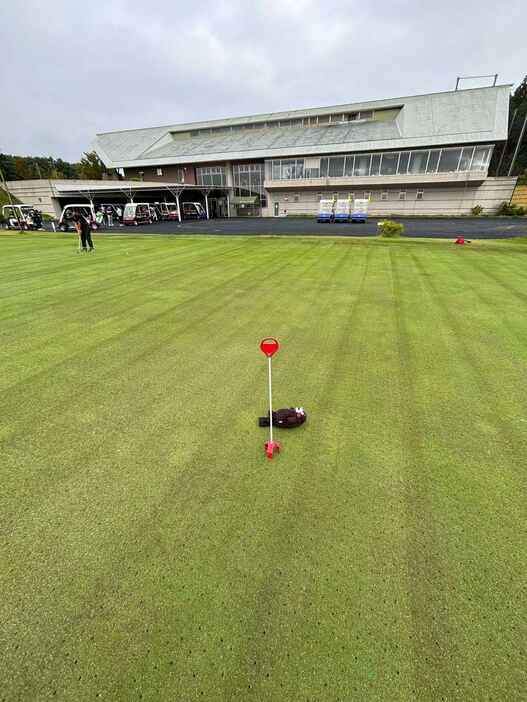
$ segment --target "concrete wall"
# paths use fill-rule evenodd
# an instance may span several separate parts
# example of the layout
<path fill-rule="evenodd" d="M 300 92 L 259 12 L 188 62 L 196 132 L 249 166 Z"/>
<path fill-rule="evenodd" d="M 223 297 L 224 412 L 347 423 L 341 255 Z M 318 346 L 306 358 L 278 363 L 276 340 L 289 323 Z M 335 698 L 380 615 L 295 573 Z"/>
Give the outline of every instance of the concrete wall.
<path fill-rule="evenodd" d="M 338 187 L 303 190 L 299 188 L 288 190 L 272 190 L 267 192 L 268 206 L 264 212 L 264 216 L 272 216 L 274 212 L 274 204 L 278 202 L 281 216 L 286 209 L 289 215 L 301 214 L 316 215 L 319 201 L 322 197 L 331 197 L 335 192 L 340 197 L 347 197 L 351 191 L 355 198 L 370 197 L 369 212 L 375 215 L 467 215 L 475 205 L 482 205 L 484 214 L 493 214 L 503 201 L 509 201 L 515 188 L 516 178 L 487 178 L 483 183 L 443 184 L 435 186 L 429 184 L 415 185 L 388 186 L 382 189 L 378 188 L 367 189 L 348 186 L 345 190 Z M 423 192 L 422 199 L 417 199 L 418 190 Z M 398 199 L 403 191 L 406 199 Z M 382 193 L 386 193 L 386 199 L 382 199 Z"/>
<path fill-rule="evenodd" d="M 9 181 L 7 185 L 12 194 L 24 204 L 34 206 L 46 214 L 53 216 L 60 216 L 61 209 L 55 196 L 51 180 L 21 180 L 19 181 Z"/>

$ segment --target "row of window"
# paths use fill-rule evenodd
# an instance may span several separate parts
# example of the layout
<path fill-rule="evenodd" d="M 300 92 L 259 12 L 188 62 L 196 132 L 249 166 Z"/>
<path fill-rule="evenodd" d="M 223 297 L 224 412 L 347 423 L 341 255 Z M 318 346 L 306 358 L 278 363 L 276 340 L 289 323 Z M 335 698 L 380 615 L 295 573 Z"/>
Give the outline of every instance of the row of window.
<path fill-rule="evenodd" d="M 214 167 L 196 167 L 196 179 L 197 185 L 204 186 L 217 186 L 222 187 L 226 186 L 226 176 L 225 167 L 221 166 Z"/>
<path fill-rule="evenodd" d="M 404 201 L 408 199 L 423 200 L 425 191 L 421 188 L 416 190 L 408 191 L 404 190 L 374 191 L 344 192 L 328 194 L 327 192 L 321 192 L 314 194 L 314 198 L 317 202 L 322 199 L 331 199 L 335 200 L 342 199 L 366 199 L 372 201 L 380 201 L 397 200 Z M 294 202 L 299 202 L 301 195 L 294 193 L 285 195 L 285 199 L 292 198 Z"/>
<path fill-rule="evenodd" d="M 172 132 L 176 138 L 182 134 L 189 135 L 193 137 L 222 134 L 235 131 L 279 127 L 309 127 L 326 126 L 332 124 L 339 124 L 361 120 L 370 120 L 375 119 L 375 111 L 371 110 L 359 111 L 318 115 L 308 117 L 292 119 L 270 120 L 237 125 L 206 128 L 193 130 L 189 132 Z"/>
<path fill-rule="evenodd" d="M 283 159 L 271 161 L 271 176 L 273 180 L 309 179 L 331 177 L 338 177 L 427 174 L 487 170 L 493 147 L 489 145 L 477 146 L 379 153 L 351 154 L 318 158 Z"/>
<path fill-rule="evenodd" d="M 265 168 L 263 163 L 257 163 L 253 164 L 236 164 L 232 166 L 234 192 L 235 196 L 243 197 L 257 195 L 261 198 L 264 196 L 264 186 Z"/>

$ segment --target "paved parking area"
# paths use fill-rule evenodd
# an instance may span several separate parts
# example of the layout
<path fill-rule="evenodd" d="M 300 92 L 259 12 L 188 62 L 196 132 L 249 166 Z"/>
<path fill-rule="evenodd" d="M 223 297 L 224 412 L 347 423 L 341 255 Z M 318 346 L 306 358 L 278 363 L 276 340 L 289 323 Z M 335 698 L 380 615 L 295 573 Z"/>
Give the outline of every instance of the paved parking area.
<path fill-rule="evenodd" d="M 128 234 L 159 235 L 197 234 L 210 235 L 265 235 L 288 236 L 313 235 L 320 236 L 374 236 L 377 231 L 377 222 L 383 218 L 373 217 L 363 224 L 320 224 L 313 218 L 240 218 L 193 221 L 175 222 L 160 222 L 150 225 L 131 227 L 118 226 L 103 230 L 105 234 Z M 496 239 L 527 236 L 527 217 L 441 218 L 413 218 L 396 217 L 392 219 L 405 225 L 405 236 L 411 237 L 452 238 L 462 235 L 469 239 Z M 48 223 L 47 228 L 52 229 Z"/>
<path fill-rule="evenodd" d="M 248 218 L 218 219 L 206 221 L 162 222 L 150 225 L 134 227 L 116 227 L 106 232 L 115 234 L 125 233 L 158 234 L 176 235 L 181 234 L 228 235 L 307 235 L 373 236 L 377 230 L 377 223 L 381 218 L 373 217 L 363 224 L 323 224 L 309 218 Z M 414 237 L 455 238 L 460 235 L 473 239 L 491 239 L 527 236 L 527 218 L 494 217 L 476 218 L 414 218 L 394 217 L 395 221 L 403 223 L 405 227 L 405 236 Z"/>

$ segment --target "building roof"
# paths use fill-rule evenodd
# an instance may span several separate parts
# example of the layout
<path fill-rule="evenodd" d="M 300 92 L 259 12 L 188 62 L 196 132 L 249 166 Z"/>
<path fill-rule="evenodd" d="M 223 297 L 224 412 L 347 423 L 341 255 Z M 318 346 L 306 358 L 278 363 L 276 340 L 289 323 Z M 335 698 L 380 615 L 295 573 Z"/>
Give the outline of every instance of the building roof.
<path fill-rule="evenodd" d="M 330 153 L 379 150 L 468 143 L 493 143 L 507 138 L 510 85 L 495 86 L 373 101 L 209 121 L 97 134 L 94 147 L 107 167 L 139 167 L 171 164 L 192 163 Z M 300 127 L 264 126 L 266 122 L 342 113 L 392 109 L 389 121 L 368 120 L 312 127 Z M 214 131 L 203 134 L 195 133 L 201 130 L 259 124 L 260 128 Z"/>

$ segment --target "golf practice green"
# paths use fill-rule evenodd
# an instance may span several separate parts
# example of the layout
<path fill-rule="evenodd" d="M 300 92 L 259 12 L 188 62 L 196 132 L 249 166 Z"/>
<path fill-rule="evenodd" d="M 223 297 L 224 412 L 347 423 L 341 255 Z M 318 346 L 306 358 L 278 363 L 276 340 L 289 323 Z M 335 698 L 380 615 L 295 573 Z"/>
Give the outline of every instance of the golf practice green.
<path fill-rule="evenodd" d="M 465 247 L 444 241 L 234 237 L 94 236 L 95 254 L 77 254 L 74 235 L 0 235 L 0 441 L 0 633 L 2 700 L 162 700 L 349 701 L 521 700 L 526 693 L 525 618 L 527 399 L 526 253 L 521 242 L 475 242 Z M 263 448 L 270 435 L 256 420 L 268 412 L 267 361 L 257 345 L 266 335 L 278 338 L 281 346 L 272 363 L 273 407 L 305 406 L 309 421 L 287 434 L 275 428 L 274 439 L 283 443 L 281 453 L 268 461 Z"/>

